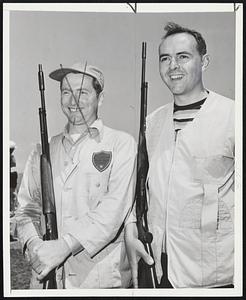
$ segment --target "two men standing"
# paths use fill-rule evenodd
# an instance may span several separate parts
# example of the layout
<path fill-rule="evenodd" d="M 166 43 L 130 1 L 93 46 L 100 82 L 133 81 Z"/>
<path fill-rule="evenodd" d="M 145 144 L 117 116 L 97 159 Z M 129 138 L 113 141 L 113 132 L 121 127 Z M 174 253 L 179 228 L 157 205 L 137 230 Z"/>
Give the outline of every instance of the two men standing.
<path fill-rule="evenodd" d="M 169 22 L 165 28 L 166 32 L 159 47 L 159 67 L 161 77 L 173 95 L 173 102 L 159 108 L 148 116 L 146 133 L 149 164 L 147 187 L 149 207 L 148 216 L 149 226 L 153 236 L 152 246 L 158 279 L 161 287 L 188 288 L 233 286 L 233 253 L 234 233 L 233 229 L 234 187 L 234 102 L 204 87 L 202 76 L 210 62 L 202 34 Z M 40 281 L 54 267 L 58 268 L 62 288 L 85 287 L 97 288 L 128 287 L 130 283 L 130 276 L 123 238 L 122 229 L 133 200 L 134 165 L 136 152 L 134 140 L 127 134 L 110 129 L 103 125 L 97 114 L 97 110 L 103 99 L 103 74 L 96 68 L 89 65 L 85 73 L 84 66 L 76 65 L 70 68 L 51 72 L 50 77 L 61 82 L 61 107 L 68 120 L 64 132 L 51 140 L 51 157 L 54 179 L 59 235 L 58 241 L 42 241 L 41 220 L 41 203 L 38 148 L 30 157 L 27 164 L 19 194 L 18 227 L 21 240 L 28 253 L 37 277 Z M 150 264 L 154 261 L 147 255 L 142 244 L 137 238 L 137 231 L 133 212 L 131 218 L 125 227 L 125 240 L 129 262 L 132 270 L 133 285 L 137 288 L 137 263 L 140 257 Z M 80 81 L 84 75 L 83 89 Z M 80 106 L 76 106 L 75 96 Z"/>

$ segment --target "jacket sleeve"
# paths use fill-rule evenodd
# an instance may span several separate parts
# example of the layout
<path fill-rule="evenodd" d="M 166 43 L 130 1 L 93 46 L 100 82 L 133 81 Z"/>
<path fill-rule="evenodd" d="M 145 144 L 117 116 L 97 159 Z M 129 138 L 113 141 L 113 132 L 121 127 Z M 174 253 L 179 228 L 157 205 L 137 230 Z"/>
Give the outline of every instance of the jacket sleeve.
<path fill-rule="evenodd" d="M 109 180 L 107 193 L 103 195 L 95 209 L 91 210 L 82 218 L 68 217 L 63 220 L 64 228 L 65 232 L 70 234 L 78 240 L 91 256 L 93 256 L 102 249 L 115 238 L 131 209 L 134 195 L 134 178 L 135 176 L 134 169 L 136 154 L 136 144 L 133 138 L 128 135 L 126 135 L 123 140 L 118 138 L 115 145 L 113 166 L 112 167 Z"/>
<path fill-rule="evenodd" d="M 133 207 L 129 212 L 129 214 L 128 214 L 126 219 L 124 223 L 124 227 L 128 226 L 127 225 L 131 223 L 135 223 L 137 222 L 136 213 L 136 205 L 135 202 Z"/>
<path fill-rule="evenodd" d="M 41 197 L 39 165 L 40 160 L 39 150 L 40 152 L 40 145 L 37 145 L 36 149 L 32 151 L 27 161 L 18 195 L 18 207 L 16 213 L 17 228 L 17 232 L 19 239 L 24 249 L 27 242 L 36 237 L 42 238 L 41 221 L 41 215 L 42 211 L 41 206 Z"/>

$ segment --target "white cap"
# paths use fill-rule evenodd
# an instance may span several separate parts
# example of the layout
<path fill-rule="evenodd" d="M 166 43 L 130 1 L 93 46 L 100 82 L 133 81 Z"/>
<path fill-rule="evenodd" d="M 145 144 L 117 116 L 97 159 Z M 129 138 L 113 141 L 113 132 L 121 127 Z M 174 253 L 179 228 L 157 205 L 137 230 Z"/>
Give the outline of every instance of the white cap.
<path fill-rule="evenodd" d="M 69 74 L 70 73 L 79 73 L 91 76 L 92 77 L 97 79 L 103 91 L 104 85 L 104 77 L 102 71 L 96 67 L 91 65 L 86 65 L 86 69 L 85 67 L 85 63 L 79 62 L 78 62 L 69 67 L 62 67 L 50 73 L 49 76 L 51 78 L 58 81 L 62 81 L 65 75 Z"/>

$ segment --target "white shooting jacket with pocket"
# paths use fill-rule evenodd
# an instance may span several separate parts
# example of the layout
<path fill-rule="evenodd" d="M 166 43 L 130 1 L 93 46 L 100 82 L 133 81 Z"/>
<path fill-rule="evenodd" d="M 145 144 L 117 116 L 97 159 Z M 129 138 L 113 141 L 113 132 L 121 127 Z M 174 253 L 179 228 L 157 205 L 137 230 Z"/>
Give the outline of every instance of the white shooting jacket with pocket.
<path fill-rule="evenodd" d="M 83 246 L 84 250 L 75 255 L 70 256 L 65 263 L 64 268 L 59 268 L 57 272 L 57 280 L 59 288 L 112 288 L 129 287 L 131 279 L 131 273 L 126 254 L 121 227 L 132 205 L 134 188 L 134 169 L 136 153 L 136 145 L 133 137 L 123 132 L 114 130 L 103 125 L 101 121 L 97 121 L 101 139 L 100 142 L 86 137 L 77 147 L 72 161 L 68 159 L 64 161 L 64 148 L 62 144 L 63 134 L 57 135 L 51 139 L 50 146 L 58 230 L 59 237 L 69 233 Z M 41 204 L 41 197 L 39 167 L 39 151 L 34 151 L 28 159 L 19 193 L 19 206 L 16 217 L 18 224 L 17 228 L 19 237 L 23 247 L 30 238 L 36 235 L 42 236 L 44 232 Z M 43 288 L 35 279 L 35 273 L 31 283 L 31 288 Z"/>
<path fill-rule="evenodd" d="M 154 238 L 152 243 L 156 265 L 157 274 L 160 281 L 162 273 L 161 264 L 161 253 L 165 251 L 168 255 L 168 277 L 174 288 L 214 287 L 233 283 L 234 253 L 234 150 L 235 143 L 234 122 L 234 101 L 210 91 L 207 99 L 193 120 L 177 134 L 176 142 L 173 121 L 173 102 L 158 109 L 148 116 L 146 133 L 149 158 L 148 186 L 149 190 L 149 209 L 148 214 L 149 226 Z"/>

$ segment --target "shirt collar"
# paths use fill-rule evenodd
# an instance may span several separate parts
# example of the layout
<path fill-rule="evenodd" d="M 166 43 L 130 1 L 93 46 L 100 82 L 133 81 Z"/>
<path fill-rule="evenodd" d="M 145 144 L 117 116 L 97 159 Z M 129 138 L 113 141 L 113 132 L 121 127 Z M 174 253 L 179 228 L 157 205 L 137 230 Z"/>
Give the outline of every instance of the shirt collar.
<path fill-rule="evenodd" d="M 103 134 L 103 123 L 101 119 L 99 118 L 93 122 L 89 128 L 92 129 L 92 134 L 91 138 L 93 138 L 98 142 L 100 142 L 102 140 Z M 71 138 L 69 133 L 68 132 L 68 126 L 69 124 L 67 123 L 64 128 L 63 135 L 63 137 L 70 141 L 70 143 L 74 144 L 73 140 Z M 78 140 L 80 140 L 85 137 L 88 133 L 86 130 L 80 137 Z M 93 136 L 93 131 L 96 130 L 97 130 L 99 134 L 94 137 Z"/>

